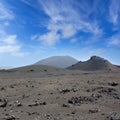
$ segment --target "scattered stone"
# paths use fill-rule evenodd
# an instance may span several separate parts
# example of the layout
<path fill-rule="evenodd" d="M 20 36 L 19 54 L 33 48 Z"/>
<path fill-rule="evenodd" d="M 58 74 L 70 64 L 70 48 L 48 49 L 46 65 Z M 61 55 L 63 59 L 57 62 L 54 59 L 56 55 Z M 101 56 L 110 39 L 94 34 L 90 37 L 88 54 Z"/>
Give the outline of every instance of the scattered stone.
<path fill-rule="evenodd" d="M 30 107 L 42 105 L 46 105 L 46 102 L 38 103 L 40 102 L 36 101 L 34 103 L 27 105 Z"/>
<path fill-rule="evenodd" d="M 117 91 L 116 90 L 116 89 L 108 87 L 95 87 L 97 88 L 93 88 L 92 91 L 93 92 L 94 91 L 98 91 L 100 93 L 109 93 Z"/>
<path fill-rule="evenodd" d="M 64 94 L 71 91 L 70 89 L 69 89 L 63 89 L 59 92 Z"/>
<path fill-rule="evenodd" d="M 8 120 L 17 120 L 19 118 L 17 118 L 13 115 L 9 116 L 7 116 L 3 119 Z"/>
<path fill-rule="evenodd" d="M 8 87 L 13 88 L 14 88 L 14 85 L 11 85 Z"/>
<path fill-rule="evenodd" d="M 24 86 L 28 87 L 28 85 L 26 85 Z"/>
<path fill-rule="evenodd" d="M 47 117 L 50 117 L 50 114 L 46 114 L 43 116 Z"/>
<path fill-rule="evenodd" d="M 38 93 L 39 97 L 41 94 L 42 93 Z"/>
<path fill-rule="evenodd" d="M 64 93 L 63 94 L 73 91 L 71 92 L 75 92 L 79 91 L 73 88 L 71 89 L 66 88 L 61 90 L 60 89 L 60 93 Z"/>
<path fill-rule="evenodd" d="M 106 115 L 104 114 L 106 113 L 101 113 L 102 116 Z"/>
<path fill-rule="evenodd" d="M 46 105 L 46 102 L 42 102 L 42 103 L 39 104 L 41 105 Z"/>
<path fill-rule="evenodd" d="M 90 89 L 87 89 L 86 92 L 90 92 Z"/>
<path fill-rule="evenodd" d="M 6 99 L 2 99 L 4 100 L 0 99 L 0 107 L 6 107 L 8 102 L 7 101 Z"/>
<path fill-rule="evenodd" d="M 116 82 L 109 82 L 111 83 L 107 83 L 112 86 L 117 86 L 119 84 Z"/>
<path fill-rule="evenodd" d="M 107 118 L 109 118 L 111 120 L 120 120 L 120 116 L 115 112 L 111 113 Z"/>
<path fill-rule="evenodd" d="M 71 114 L 75 114 L 76 112 L 76 110 L 75 110 L 71 112 Z"/>
<path fill-rule="evenodd" d="M 91 110 L 90 108 L 89 113 L 95 113 L 100 112 L 100 109 L 96 108 L 92 109 Z"/>
<path fill-rule="evenodd" d="M 59 99 L 60 97 L 61 96 L 57 96 L 56 99 Z"/>
<path fill-rule="evenodd" d="M 26 97 L 26 95 L 24 93 L 22 96 L 22 99 L 25 99 Z"/>
<path fill-rule="evenodd" d="M 36 101 L 34 103 L 27 105 L 30 106 L 28 107 L 39 106 L 40 103 Z"/>
<path fill-rule="evenodd" d="M 75 105 L 78 105 L 86 103 L 86 104 L 90 102 L 95 102 L 99 99 L 97 97 L 91 96 L 82 96 L 78 97 L 72 97 L 69 101 L 68 99 L 68 103 Z"/>
<path fill-rule="evenodd" d="M 98 98 L 104 97 L 99 93 L 94 93 L 90 96 Z"/>
<path fill-rule="evenodd" d="M 0 89 L 1 91 L 5 91 L 6 90 L 5 87 L 1 87 Z"/>
<path fill-rule="evenodd" d="M 69 107 L 69 105 L 65 104 L 61 105 L 64 107 Z"/>
<path fill-rule="evenodd" d="M 89 73 L 82 73 L 85 75 L 91 74 Z"/>
<path fill-rule="evenodd" d="M 100 93 L 101 95 L 101 93 L 109 95 L 116 99 L 120 99 L 120 94 L 117 90 L 116 92 L 116 89 L 108 87 L 96 87 L 98 88 L 94 88 L 93 87 L 92 92 L 94 91 L 98 91 L 98 93 Z"/>
<path fill-rule="evenodd" d="M 39 113 L 35 112 L 28 112 L 28 115 L 39 115 Z"/>
<path fill-rule="evenodd" d="M 51 119 L 51 115 L 49 114 L 45 114 L 44 116 L 48 119 L 50 120 Z"/>
<path fill-rule="evenodd" d="M 16 102 L 17 105 L 15 105 L 19 107 L 23 105 L 18 101 L 16 101 Z"/>
<path fill-rule="evenodd" d="M 50 94 L 53 95 L 55 93 L 51 92 Z"/>

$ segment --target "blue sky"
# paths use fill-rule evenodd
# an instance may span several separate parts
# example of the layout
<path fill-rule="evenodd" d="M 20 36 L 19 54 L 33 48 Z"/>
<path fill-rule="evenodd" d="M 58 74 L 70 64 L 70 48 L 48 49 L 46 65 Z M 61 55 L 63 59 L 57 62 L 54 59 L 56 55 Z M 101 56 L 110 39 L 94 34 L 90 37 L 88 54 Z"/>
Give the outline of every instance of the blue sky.
<path fill-rule="evenodd" d="M 103 57 L 107 59 L 112 63 L 120 65 L 120 0 L 0 0 L 0 66 L 11 66 L 13 67 L 26 65 L 34 63 L 41 59 L 51 56 L 60 55 L 67 55 L 72 56 L 82 61 L 89 59 L 90 56 L 95 55 Z"/>

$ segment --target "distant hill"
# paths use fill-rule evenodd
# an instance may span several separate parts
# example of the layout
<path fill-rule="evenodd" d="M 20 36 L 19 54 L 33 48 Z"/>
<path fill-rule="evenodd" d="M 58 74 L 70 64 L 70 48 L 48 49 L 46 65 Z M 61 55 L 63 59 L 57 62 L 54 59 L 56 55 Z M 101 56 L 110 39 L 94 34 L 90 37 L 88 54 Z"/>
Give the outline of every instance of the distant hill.
<path fill-rule="evenodd" d="M 117 64 L 116 67 L 120 68 L 119 64 L 118 66 Z"/>
<path fill-rule="evenodd" d="M 69 69 L 73 69 L 86 70 L 115 70 L 119 68 L 117 67 L 116 66 L 112 64 L 108 61 L 103 58 L 96 56 L 92 56 L 90 59 L 84 62 L 79 62 L 67 68 Z"/>
<path fill-rule="evenodd" d="M 30 65 L 21 67 L 10 69 L 7 71 L 12 71 L 10 72 L 14 71 L 18 72 L 16 71 L 21 72 L 41 72 L 54 71 L 60 71 L 64 70 L 60 68 L 51 67 L 53 66 L 39 65 L 40 66 L 36 65 Z"/>
<path fill-rule="evenodd" d="M 44 65 L 51 66 L 59 68 L 66 68 L 72 65 L 77 63 L 79 61 L 74 58 L 69 56 L 51 56 L 53 57 L 49 57 L 45 59 L 38 61 L 40 62 L 35 63 L 35 65 Z"/>
<path fill-rule="evenodd" d="M 9 74 L 7 73 L 14 74 L 14 77 L 17 76 L 21 75 L 20 74 L 24 76 L 25 75 L 26 77 L 26 75 L 30 77 L 31 78 L 35 77 L 36 78 L 42 76 L 40 77 L 47 76 L 51 76 L 52 74 L 52 76 L 56 75 L 54 76 L 59 75 L 63 75 L 69 72 L 69 70 L 60 68 L 52 67 L 53 66 L 38 65 L 27 65 L 29 66 L 24 66 L 16 68 L 14 68 L 7 70 L 4 69 L 0 70 L 0 73 L 5 74 L 3 73 L 7 74 L 5 73 Z"/>
<path fill-rule="evenodd" d="M 13 68 L 11 67 L 0 67 L 0 70 L 5 69 L 5 70 Z"/>

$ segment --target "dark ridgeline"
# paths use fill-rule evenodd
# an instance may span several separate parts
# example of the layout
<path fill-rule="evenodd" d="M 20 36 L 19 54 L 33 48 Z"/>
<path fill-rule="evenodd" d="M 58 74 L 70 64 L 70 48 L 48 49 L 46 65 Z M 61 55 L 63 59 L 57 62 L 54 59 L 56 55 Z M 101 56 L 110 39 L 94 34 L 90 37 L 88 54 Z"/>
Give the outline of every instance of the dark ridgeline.
<path fill-rule="evenodd" d="M 103 58 L 96 56 L 92 56 L 89 60 L 82 62 L 81 61 L 69 67 L 68 68 L 68 69 L 72 69 L 73 71 L 73 69 L 86 70 L 90 71 L 97 70 L 108 70 L 113 71 L 111 70 L 116 70 L 120 67 L 118 67 L 115 65 L 114 65 L 108 61 Z"/>

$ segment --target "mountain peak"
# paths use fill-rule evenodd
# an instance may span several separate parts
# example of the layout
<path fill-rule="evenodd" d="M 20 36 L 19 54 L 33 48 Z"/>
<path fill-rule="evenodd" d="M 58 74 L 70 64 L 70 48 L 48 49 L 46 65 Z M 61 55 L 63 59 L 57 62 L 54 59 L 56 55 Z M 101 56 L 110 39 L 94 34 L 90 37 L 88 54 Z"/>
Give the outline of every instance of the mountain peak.
<path fill-rule="evenodd" d="M 76 64 L 69 67 L 68 69 L 73 69 L 88 70 L 113 70 L 117 69 L 115 65 L 112 64 L 108 61 L 103 58 L 102 58 L 98 56 L 92 56 L 90 59 L 84 62 L 79 62 Z"/>
<path fill-rule="evenodd" d="M 72 65 L 77 63 L 79 61 L 74 58 L 70 56 L 51 56 L 53 57 L 49 57 L 45 59 L 41 60 L 34 64 L 37 65 L 44 65 L 56 67 L 61 68 L 66 68 Z"/>
<path fill-rule="evenodd" d="M 98 56 L 93 56 L 89 59 L 92 60 L 103 60 L 105 59 Z"/>

